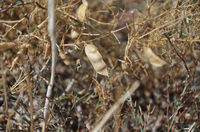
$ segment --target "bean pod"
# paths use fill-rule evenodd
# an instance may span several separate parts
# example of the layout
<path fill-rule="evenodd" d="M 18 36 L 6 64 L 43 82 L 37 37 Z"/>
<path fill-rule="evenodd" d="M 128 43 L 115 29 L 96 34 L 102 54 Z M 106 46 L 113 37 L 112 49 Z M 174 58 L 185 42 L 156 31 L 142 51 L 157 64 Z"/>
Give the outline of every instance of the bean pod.
<path fill-rule="evenodd" d="M 92 64 L 92 65 L 96 72 L 102 75 L 107 76 L 108 76 L 108 72 L 107 67 L 104 61 L 103 60 L 101 55 L 96 47 L 97 46 L 95 46 L 92 44 L 86 44 L 85 48 L 85 52 L 88 58 Z"/>
<path fill-rule="evenodd" d="M 77 11 L 77 18 L 80 23 L 83 23 L 86 17 L 86 11 L 88 7 L 88 4 L 86 0 L 82 0 L 83 4 L 80 5 Z"/>
<path fill-rule="evenodd" d="M 155 66 L 160 67 L 166 64 L 167 64 L 167 63 L 154 54 L 152 50 L 148 47 L 144 47 L 144 52 L 147 58 L 151 64 Z"/>

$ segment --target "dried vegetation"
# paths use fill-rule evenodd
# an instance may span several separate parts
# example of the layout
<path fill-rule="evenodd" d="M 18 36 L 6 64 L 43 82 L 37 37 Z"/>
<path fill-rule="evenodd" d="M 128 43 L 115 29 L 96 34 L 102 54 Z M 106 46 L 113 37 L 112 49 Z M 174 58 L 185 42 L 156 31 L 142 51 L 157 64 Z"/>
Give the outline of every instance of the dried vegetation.
<path fill-rule="evenodd" d="M 56 29 L 57 47 L 58 52 L 57 59 L 53 90 L 47 114 L 51 119 L 48 123 L 47 131 L 112 131 L 116 132 L 125 131 L 191 131 L 195 132 L 200 131 L 200 97 L 200 67 L 199 63 L 200 51 L 200 42 L 199 38 L 200 30 L 200 0 L 148 0 L 144 1 L 120 0 L 99 1 L 85 0 L 55 0 Z M 0 84 L 0 127 L 1 131 L 15 131 L 19 130 L 28 131 L 41 131 L 44 123 L 44 119 L 43 114 L 46 95 L 46 89 L 49 84 L 51 73 L 51 43 L 47 29 L 48 19 L 48 0 L 33 1 L 23 0 L 8 0 L 4 1 L 0 1 L 0 55 L 1 61 Z"/>

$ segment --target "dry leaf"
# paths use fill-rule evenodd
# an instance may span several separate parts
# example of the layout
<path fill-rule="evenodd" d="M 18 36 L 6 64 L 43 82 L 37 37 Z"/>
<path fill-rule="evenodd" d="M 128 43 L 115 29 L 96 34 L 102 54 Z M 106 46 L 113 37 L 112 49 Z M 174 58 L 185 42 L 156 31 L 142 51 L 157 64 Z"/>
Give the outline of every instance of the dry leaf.
<path fill-rule="evenodd" d="M 148 47 L 144 47 L 144 52 L 147 58 L 151 64 L 155 66 L 160 67 L 166 64 L 167 64 L 167 63 L 154 54 L 152 50 Z"/>
<path fill-rule="evenodd" d="M 86 44 L 85 48 L 85 52 L 87 56 L 92 64 L 97 73 L 102 74 L 100 75 L 108 76 L 108 72 L 107 67 L 104 61 L 103 60 L 101 55 L 95 46 L 91 44 Z"/>

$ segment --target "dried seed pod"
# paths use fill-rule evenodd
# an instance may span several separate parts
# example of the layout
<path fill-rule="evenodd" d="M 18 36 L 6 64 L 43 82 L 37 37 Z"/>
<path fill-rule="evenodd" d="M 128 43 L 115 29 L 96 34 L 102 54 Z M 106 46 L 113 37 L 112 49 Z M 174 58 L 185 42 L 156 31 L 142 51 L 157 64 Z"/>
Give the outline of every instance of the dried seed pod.
<path fill-rule="evenodd" d="M 18 44 L 13 42 L 1 42 L 0 45 L 0 50 L 2 50 L 12 48 L 18 46 Z"/>
<path fill-rule="evenodd" d="M 71 39 L 75 39 L 78 38 L 79 34 L 76 30 L 74 26 L 72 26 L 71 33 Z"/>
<path fill-rule="evenodd" d="M 148 47 L 144 47 L 144 52 L 147 58 L 151 64 L 155 66 L 160 67 L 166 64 L 167 64 L 167 63 L 154 54 L 152 50 Z"/>
<path fill-rule="evenodd" d="M 64 52 L 63 54 L 63 52 L 57 44 L 56 45 L 59 52 L 59 54 L 64 63 L 68 66 L 69 66 L 70 69 L 74 72 L 74 71 L 71 66 L 70 63 L 70 61 L 68 61 L 67 56 Z"/>
<path fill-rule="evenodd" d="M 104 61 L 103 60 L 101 55 L 95 46 L 91 44 L 86 44 L 85 48 L 85 52 L 87 56 L 92 64 L 97 73 L 102 74 L 100 75 L 108 76 L 108 72 L 107 67 Z"/>
<path fill-rule="evenodd" d="M 130 69 L 127 62 L 123 61 L 121 61 L 121 66 L 124 71 L 126 71 Z"/>
<path fill-rule="evenodd" d="M 82 0 L 83 4 L 81 4 L 77 11 L 77 18 L 80 23 L 84 23 L 83 22 L 85 19 L 86 15 L 86 11 L 88 7 L 88 4 L 86 0 Z"/>
<path fill-rule="evenodd" d="M 64 63 L 68 66 L 70 66 L 70 63 L 67 59 L 67 55 L 63 53 L 58 45 L 57 44 L 57 48 L 59 52 L 59 54 Z"/>
<path fill-rule="evenodd" d="M 46 44 L 45 53 L 44 59 L 45 58 L 47 58 L 51 53 L 51 45 L 50 44 Z"/>
<path fill-rule="evenodd" d="M 87 0 L 82 0 L 82 2 L 83 4 L 88 5 L 88 4 Z"/>

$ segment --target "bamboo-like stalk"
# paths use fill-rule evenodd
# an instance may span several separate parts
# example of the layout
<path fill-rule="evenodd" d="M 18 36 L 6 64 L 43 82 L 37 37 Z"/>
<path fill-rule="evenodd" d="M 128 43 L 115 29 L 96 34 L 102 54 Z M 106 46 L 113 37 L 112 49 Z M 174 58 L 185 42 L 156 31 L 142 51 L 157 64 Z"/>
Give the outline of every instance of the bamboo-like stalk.
<path fill-rule="evenodd" d="M 50 82 L 47 89 L 45 104 L 44 109 L 44 119 L 45 123 L 44 124 L 44 130 L 46 130 L 47 120 L 50 120 L 46 118 L 48 117 L 46 116 L 50 117 L 46 114 L 48 114 L 49 101 L 49 97 L 50 98 L 52 93 L 52 89 L 54 82 L 55 71 L 56 57 L 57 52 L 56 49 L 56 30 L 55 21 L 54 4 L 54 0 L 49 0 L 48 3 L 48 30 L 51 41 L 52 58 L 51 75 Z"/>

